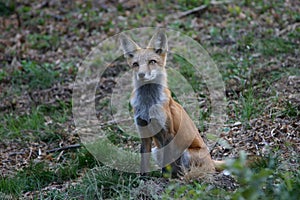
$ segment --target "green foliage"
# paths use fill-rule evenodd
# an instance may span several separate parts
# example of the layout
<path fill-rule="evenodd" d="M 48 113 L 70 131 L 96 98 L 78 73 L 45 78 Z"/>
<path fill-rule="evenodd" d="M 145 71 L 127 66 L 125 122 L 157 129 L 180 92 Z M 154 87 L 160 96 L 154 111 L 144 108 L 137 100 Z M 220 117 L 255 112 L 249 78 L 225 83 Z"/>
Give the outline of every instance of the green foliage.
<path fill-rule="evenodd" d="M 18 196 L 23 192 L 34 191 L 40 191 L 44 187 L 48 185 L 53 182 L 56 182 L 57 184 L 61 184 L 65 181 L 77 178 L 79 171 L 87 167 L 91 168 L 95 166 L 96 162 L 91 154 L 85 149 L 80 149 L 82 150 L 78 150 L 76 154 L 69 154 L 73 159 L 70 163 L 63 165 L 49 166 L 45 161 L 35 162 L 31 162 L 28 167 L 21 170 L 13 177 L 0 177 L 0 193 L 8 194 Z"/>
<path fill-rule="evenodd" d="M 58 104 L 56 105 L 42 105 L 44 104 L 39 105 L 37 109 L 44 115 L 49 116 L 53 119 L 55 123 L 65 123 L 70 118 L 71 112 L 71 104 L 68 102 L 62 101 L 58 101 Z"/>
<path fill-rule="evenodd" d="M 8 194 L 13 194 L 18 195 L 22 191 L 30 191 L 34 189 L 39 189 L 43 187 L 49 183 L 55 180 L 54 173 L 54 172 L 47 169 L 44 163 L 31 163 L 28 168 L 25 169 L 21 171 L 13 178 L 1 178 L 0 182 L 2 187 L 0 187 L 0 191 L 3 193 Z"/>
<path fill-rule="evenodd" d="M 77 70 L 72 63 L 61 63 L 60 66 L 55 66 L 55 64 L 49 63 L 43 63 L 39 64 L 33 61 L 22 60 L 20 66 L 9 73 L 5 71 L 0 70 L 0 81 L 3 79 L 10 81 L 14 87 L 13 89 L 16 90 L 16 88 L 22 89 L 23 88 L 33 90 L 44 89 L 49 88 L 55 84 L 61 81 L 65 78 L 64 74 L 68 74 L 71 75 L 76 74 Z"/>
<path fill-rule="evenodd" d="M 245 51 L 245 53 L 241 56 L 235 57 L 237 56 L 229 56 L 228 54 L 224 53 L 219 53 L 215 55 L 212 56 L 217 59 L 218 62 L 222 63 L 223 66 L 220 68 L 220 72 L 221 72 L 225 81 L 231 80 L 235 80 L 238 81 L 240 87 L 242 88 L 246 86 L 247 80 L 249 80 L 250 72 L 251 67 L 255 64 L 255 59 L 249 55 L 248 54 L 251 49 L 251 46 L 247 47 L 243 45 L 243 50 L 240 51 Z M 239 44 L 237 48 L 241 48 L 241 44 Z"/>
<path fill-rule="evenodd" d="M 296 44 L 288 41 L 282 38 L 271 38 L 267 39 L 262 39 L 258 45 L 259 50 L 263 55 L 270 56 L 277 54 L 290 53 L 294 52 L 296 48 Z"/>
<path fill-rule="evenodd" d="M 81 148 L 77 153 L 75 156 L 76 156 L 75 163 L 77 163 L 79 169 L 82 169 L 87 167 L 88 168 L 92 168 L 96 166 L 97 164 L 97 162 L 91 153 L 85 148 Z"/>
<path fill-rule="evenodd" d="M 32 8 L 28 6 L 21 6 L 21 8 L 19 8 L 20 13 L 22 13 L 22 14 L 30 12 Z"/>
<path fill-rule="evenodd" d="M 262 106 L 260 102 L 258 97 L 254 96 L 254 91 L 250 88 L 249 90 L 245 92 L 243 96 L 241 98 L 242 109 L 241 112 L 241 118 L 244 119 L 249 120 L 252 118 L 250 117 L 257 116 L 261 111 L 262 113 L 261 107 L 262 109 Z"/>
<path fill-rule="evenodd" d="M 216 187 L 210 184 L 195 182 L 187 184 L 173 183 L 168 186 L 162 196 L 162 199 L 210 199 L 208 200 L 217 199 L 229 199 L 238 200 L 245 199 L 249 200 L 264 199 L 289 199 L 293 200 L 299 198 L 300 191 L 298 190 L 300 182 L 300 172 L 289 172 L 283 171 L 279 168 L 278 155 L 271 155 L 263 158 L 251 165 L 252 169 L 246 166 L 247 158 L 244 152 L 241 152 L 239 159 L 228 161 L 226 169 L 235 177 L 240 185 L 238 189 L 232 192 L 227 191 L 221 188 Z"/>
<path fill-rule="evenodd" d="M 195 7 L 197 7 L 203 5 L 209 5 L 210 1 L 211 0 L 200 0 L 202 1 L 196 0 L 180 0 L 177 2 L 180 7 L 183 11 L 187 10 L 192 9 Z"/>
<path fill-rule="evenodd" d="M 0 83 L 3 81 L 7 80 L 8 76 L 8 73 L 2 69 L 0 69 Z"/>
<path fill-rule="evenodd" d="M 15 1 L 10 1 L 6 0 L 2 2 L 1 0 L 0 5 L 0 16 L 7 16 L 11 15 L 15 13 L 15 9 L 16 5 Z"/>
<path fill-rule="evenodd" d="M 190 63 L 185 59 L 178 55 L 174 54 L 174 60 L 179 66 L 179 71 L 185 78 L 189 83 L 195 91 L 199 91 L 201 88 L 200 89 L 201 84 L 200 83 L 201 77 L 198 77 L 196 72 L 195 69 L 191 63 Z"/>
<path fill-rule="evenodd" d="M 8 139 L 12 139 L 17 138 L 25 140 L 29 140 L 33 141 L 40 140 L 46 142 L 52 142 L 56 140 L 61 139 L 61 135 L 56 133 L 56 130 L 62 128 L 58 125 L 61 123 L 65 123 L 70 115 L 71 110 L 67 107 L 65 103 L 61 102 L 60 106 L 48 106 L 42 105 L 38 107 L 33 109 L 30 113 L 28 113 L 21 115 L 16 115 L 16 113 L 5 114 L 1 117 L 0 121 L 2 125 L 0 127 L 0 135 L 2 140 Z M 47 124 L 45 118 L 49 118 L 49 120 L 53 121 Z"/>
<path fill-rule="evenodd" d="M 237 46 L 238 50 L 239 50 L 243 52 L 248 52 L 246 51 L 253 50 L 255 47 L 255 37 L 253 33 L 250 33 L 246 35 L 241 38 L 238 42 L 238 48 Z"/>
<path fill-rule="evenodd" d="M 229 196 L 230 193 L 220 188 L 216 188 L 215 186 L 207 184 L 201 184 L 195 181 L 195 182 L 188 184 L 184 184 L 174 183 L 169 185 L 162 196 L 162 200 L 173 199 L 189 199 L 194 200 L 201 199 L 205 200 L 220 199 L 224 199 Z"/>
<path fill-rule="evenodd" d="M 31 48 L 39 50 L 56 50 L 58 47 L 60 43 L 60 39 L 59 35 L 54 33 L 50 35 L 45 35 L 41 34 L 36 33 L 27 35 L 26 41 L 29 41 L 29 46 L 30 44 Z M 46 23 L 45 22 L 43 18 L 37 20 L 37 23 L 42 24 Z"/>
<path fill-rule="evenodd" d="M 293 103 L 287 102 L 285 103 L 285 107 L 282 114 L 289 117 L 296 118 L 294 117 L 299 117 L 300 115 L 300 110 L 299 106 L 295 105 L 291 104 Z"/>
<path fill-rule="evenodd" d="M 54 66 L 53 64 L 45 63 L 40 65 L 32 61 L 22 61 L 20 70 L 15 70 L 13 74 L 12 75 L 12 83 L 19 87 L 23 84 L 28 84 L 29 88 L 32 89 L 43 89 L 48 88 L 54 84 L 57 80 L 59 77 L 59 72 L 54 70 Z"/>
<path fill-rule="evenodd" d="M 21 138 L 25 139 L 26 138 L 31 138 L 39 132 L 45 129 L 44 119 L 40 112 L 36 111 L 38 110 L 33 110 L 31 113 L 18 116 L 16 116 L 13 114 L 8 114 L 4 115 L 2 119 L 0 120 L 2 125 L 0 127 L 0 133 L 1 139 L 6 139 Z"/>
<path fill-rule="evenodd" d="M 1 176 L 0 179 L 0 198 L 2 194 L 11 195 L 15 197 L 16 197 L 21 193 L 21 189 L 20 185 L 22 184 L 21 182 L 17 182 L 15 179 L 4 177 Z"/>
<path fill-rule="evenodd" d="M 271 153 L 265 156 L 254 160 L 254 161 L 249 164 L 249 168 L 255 172 L 258 172 L 263 169 L 267 168 L 273 170 L 277 170 L 275 169 L 279 168 L 280 163 L 279 160 L 279 152 L 277 153 Z"/>
<path fill-rule="evenodd" d="M 84 195 L 84 199 L 104 199 L 108 198 L 119 199 L 129 199 L 131 191 L 133 188 L 138 186 L 138 182 L 139 180 L 136 174 L 123 173 L 104 166 L 102 167 L 95 168 L 87 173 L 84 177 L 81 185 L 76 188 L 76 190 L 80 190 Z"/>
<path fill-rule="evenodd" d="M 255 117 L 262 113 L 263 111 L 264 102 L 261 101 L 259 95 L 260 94 L 255 93 L 252 88 L 247 89 L 244 93 L 239 95 L 237 98 L 238 98 L 238 102 L 235 104 L 234 105 L 234 111 L 238 119 L 239 120 L 243 122 L 247 122 L 254 117 Z"/>
<path fill-rule="evenodd" d="M 236 5 L 232 6 L 228 6 L 228 10 L 230 14 L 234 16 L 238 16 L 242 11 L 241 7 L 237 6 L 239 5 Z"/>

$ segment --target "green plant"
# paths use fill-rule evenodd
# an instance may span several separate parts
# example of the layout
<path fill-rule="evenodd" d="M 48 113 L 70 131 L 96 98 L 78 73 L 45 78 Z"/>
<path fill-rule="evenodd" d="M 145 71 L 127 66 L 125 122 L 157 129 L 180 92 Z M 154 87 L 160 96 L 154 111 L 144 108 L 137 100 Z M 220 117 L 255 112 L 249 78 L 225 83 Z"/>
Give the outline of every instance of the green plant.
<path fill-rule="evenodd" d="M 230 14 L 234 16 L 238 16 L 242 11 L 241 7 L 238 6 L 238 5 L 234 5 L 232 6 L 228 6 L 228 10 Z"/>
<path fill-rule="evenodd" d="M 229 193 L 223 189 L 212 186 L 214 185 L 206 184 L 202 184 L 198 182 L 195 181 L 195 182 L 187 184 L 183 184 L 175 183 L 169 185 L 162 196 L 162 199 L 189 199 L 194 200 L 201 199 L 205 200 L 220 199 L 224 199 L 224 197 L 228 197 Z"/>
<path fill-rule="evenodd" d="M 39 50 L 56 50 L 58 47 L 60 43 L 60 38 L 58 34 L 53 33 L 50 35 L 46 35 L 34 33 L 35 34 L 29 34 L 26 39 L 28 42 L 29 40 L 29 46 L 30 44 L 31 48 Z M 45 23 L 43 19 L 40 19 L 36 22 L 41 24 Z"/>
<path fill-rule="evenodd" d="M 33 108 L 31 112 L 26 114 L 21 115 L 16 113 L 4 114 L 0 120 L 2 124 L 0 127 L 0 135 L 3 140 L 18 138 L 20 139 L 33 141 L 40 140 L 46 142 L 52 142 L 61 139 L 62 135 L 56 133 L 61 127 L 58 125 L 66 122 L 68 117 L 70 113 L 70 108 L 67 108 L 65 103 L 60 103 L 61 107 L 57 106 L 38 106 L 37 108 Z"/>
<path fill-rule="evenodd" d="M 16 116 L 13 114 L 8 114 L 4 115 L 1 121 L 2 125 L 0 128 L 0 134 L 2 139 L 6 139 L 21 138 L 25 139 L 26 138 L 34 138 L 35 135 L 40 131 L 45 130 L 44 119 L 42 115 L 36 109 L 29 114 L 25 114 L 20 116 Z"/>
<path fill-rule="evenodd" d="M 28 84 L 28 86 L 32 89 L 44 89 L 49 87 L 55 83 L 58 80 L 59 76 L 59 72 L 54 70 L 54 66 L 53 64 L 45 63 L 40 65 L 32 61 L 22 61 L 20 70 L 15 70 L 13 74 L 12 75 L 12 83 L 19 87 L 23 84 Z"/>
<path fill-rule="evenodd" d="M 278 156 L 271 154 L 254 163 L 252 166 L 252 169 L 246 166 L 247 156 L 246 158 L 245 152 L 241 152 L 239 159 L 233 161 L 227 162 L 227 170 L 231 172 L 233 176 L 235 176 L 240 184 L 240 187 L 232 195 L 232 199 L 236 200 L 241 199 L 259 199 L 263 198 L 272 199 L 296 199 L 300 192 L 295 190 L 299 185 L 299 172 L 294 172 L 290 173 L 282 171 L 279 166 Z"/>
<path fill-rule="evenodd" d="M 203 1 L 195 0 L 179 0 L 178 3 L 179 7 L 180 5 L 181 10 L 188 10 L 201 5 L 209 5 L 210 1 L 211 0 L 201 0 Z"/>
<path fill-rule="evenodd" d="M 252 118 L 256 116 L 257 116 L 263 112 L 263 107 L 264 103 L 260 100 L 259 95 L 260 94 L 255 94 L 252 88 L 247 89 L 244 93 L 238 96 L 237 95 L 238 101 L 233 107 L 235 114 L 239 120 L 243 122 L 247 122 Z"/>
<path fill-rule="evenodd" d="M 297 48 L 295 43 L 290 42 L 282 38 L 270 38 L 268 39 L 264 39 L 260 40 L 258 44 L 255 45 L 257 45 L 259 50 L 263 55 L 270 56 L 276 54 L 290 53 L 294 52 L 295 48 Z"/>
<path fill-rule="evenodd" d="M 291 104 L 293 103 L 287 102 L 285 103 L 285 107 L 282 113 L 283 115 L 287 115 L 285 116 L 296 118 L 294 117 L 300 116 L 300 110 L 299 106 L 295 105 Z"/>
<path fill-rule="evenodd" d="M 75 152 L 76 153 L 66 154 L 66 155 L 70 161 L 66 165 L 58 164 L 53 166 L 49 166 L 46 161 L 34 162 L 30 162 L 28 167 L 26 167 L 17 172 L 13 177 L 0 177 L 0 193 L 12 195 L 16 197 L 21 195 L 22 192 L 35 191 L 40 191 L 44 187 L 55 181 L 56 183 L 61 184 L 65 181 L 73 179 L 77 177 L 80 170 L 88 167 L 90 168 L 95 166 L 96 162 L 92 155 L 84 148 Z M 55 153 L 53 156 L 56 157 Z M 71 157 L 74 159 L 70 159 Z"/>
<path fill-rule="evenodd" d="M 8 75 L 3 69 L 0 69 L 0 82 L 6 79 Z"/>
<path fill-rule="evenodd" d="M 189 83 L 195 91 L 199 91 L 201 88 L 200 89 L 201 84 L 200 83 L 201 77 L 198 77 L 197 73 L 196 73 L 195 69 L 191 63 L 190 63 L 185 59 L 178 55 L 175 54 L 173 55 L 175 63 L 178 63 L 179 67 L 179 71 Z"/>
<path fill-rule="evenodd" d="M 84 191 L 84 199 L 104 199 L 108 198 L 121 199 L 126 199 L 130 198 L 130 194 L 132 189 L 138 185 L 139 180 L 135 174 L 130 174 L 117 171 L 104 166 L 95 168 L 87 173 L 83 179 L 83 183 L 79 186 L 81 191 Z"/>
<path fill-rule="evenodd" d="M 250 120 L 251 117 L 258 114 L 258 112 L 260 112 L 259 104 L 258 100 L 254 95 L 254 93 L 252 89 L 250 89 L 246 92 L 245 92 L 244 96 L 241 97 L 241 101 L 243 108 L 242 106 L 241 116 L 243 119 Z"/>

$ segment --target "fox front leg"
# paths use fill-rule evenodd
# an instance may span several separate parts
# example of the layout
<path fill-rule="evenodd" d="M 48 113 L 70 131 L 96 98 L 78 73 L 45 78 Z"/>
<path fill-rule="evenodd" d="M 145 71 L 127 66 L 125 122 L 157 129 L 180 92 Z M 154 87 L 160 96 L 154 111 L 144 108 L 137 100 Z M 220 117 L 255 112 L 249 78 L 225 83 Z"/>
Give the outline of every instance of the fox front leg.
<path fill-rule="evenodd" d="M 150 164 L 150 157 L 151 147 L 152 139 L 150 138 L 143 138 L 140 140 L 142 140 L 140 152 L 141 154 L 141 167 L 140 172 L 142 176 L 147 175 L 147 172 L 149 172 Z"/>

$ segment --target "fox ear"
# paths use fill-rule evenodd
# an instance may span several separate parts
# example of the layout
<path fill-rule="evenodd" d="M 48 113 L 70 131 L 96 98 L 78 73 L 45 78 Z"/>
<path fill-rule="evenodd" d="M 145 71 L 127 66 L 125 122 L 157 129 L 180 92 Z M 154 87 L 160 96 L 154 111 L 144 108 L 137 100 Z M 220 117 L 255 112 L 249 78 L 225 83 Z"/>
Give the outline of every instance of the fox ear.
<path fill-rule="evenodd" d="M 166 52 L 168 50 L 167 37 L 164 31 L 160 30 L 154 34 L 149 43 L 147 48 L 153 48 L 155 51 L 155 53 L 159 54 L 159 55 Z"/>
<path fill-rule="evenodd" d="M 121 45 L 121 47 L 123 51 L 125 58 L 132 58 L 134 56 L 134 52 L 138 49 L 140 48 L 134 41 L 124 34 L 120 34 L 119 36 L 119 40 Z"/>

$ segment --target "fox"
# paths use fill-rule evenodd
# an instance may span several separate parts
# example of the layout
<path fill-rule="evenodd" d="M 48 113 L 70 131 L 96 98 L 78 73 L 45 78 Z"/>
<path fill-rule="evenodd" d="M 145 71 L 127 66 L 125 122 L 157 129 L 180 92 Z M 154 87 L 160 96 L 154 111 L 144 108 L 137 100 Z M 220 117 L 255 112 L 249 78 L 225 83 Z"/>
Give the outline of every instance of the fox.
<path fill-rule="evenodd" d="M 158 30 L 151 38 L 146 48 L 142 48 L 133 40 L 122 32 L 119 36 L 119 42 L 125 58 L 132 71 L 133 90 L 130 99 L 130 103 L 133 109 L 134 117 L 134 122 L 141 139 L 141 144 L 140 151 L 141 155 L 140 172 L 141 176 L 149 174 L 150 156 L 152 156 L 161 169 L 163 174 L 171 173 L 171 177 L 176 177 L 183 173 L 184 169 L 189 169 L 194 166 L 207 173 L 212 173 L 223 168 L 224 162 L 213 160 L 205 143 L 199 133 L 195 124 L 181 105 L 173 99 L 171 92 L 167 84 L 167 75 L 166 66 L 168 50 L 168 41 L 167 36 L 164 30 Z"/>

